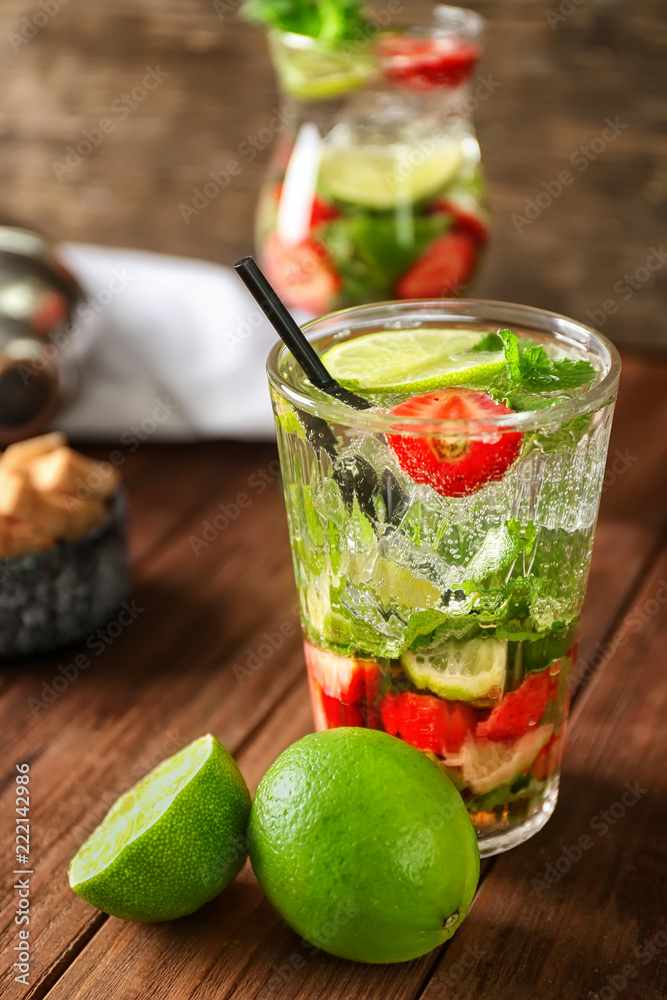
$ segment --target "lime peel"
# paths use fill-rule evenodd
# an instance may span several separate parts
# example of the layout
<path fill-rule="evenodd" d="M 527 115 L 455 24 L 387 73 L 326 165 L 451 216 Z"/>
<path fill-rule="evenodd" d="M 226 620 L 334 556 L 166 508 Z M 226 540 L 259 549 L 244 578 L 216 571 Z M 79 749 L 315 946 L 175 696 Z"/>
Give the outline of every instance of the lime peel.
<path fill-rule="evenodd" d="M 466 383 L 485 384 L 505 368 L 504 354 L 500 352 L 478 352 L 473 350 L 480 337 L 479 333 L 464 330 L 418 329 L 371 333 L 335 344 L 326 351 L 322 358 L 323 363 L 334 378 L 348 388 L 379 392 L 418 392 Z"/>
<path fill-rule="evenodd" d="M 372 729 L 342 727 L 307 736 L 288 748 L 264 775 L 255 794 L 249 827 L 250 855 L 254 873 L 267 898 L 300 936 L 332 954 L 356 961 L 377 963 L 406 961 L 426 953 L 450 938 L 469 910 L 479 876 L 479 855 L 474 829 L 459 793 L 442 770 L 420 751 L 397 738 Z"/>

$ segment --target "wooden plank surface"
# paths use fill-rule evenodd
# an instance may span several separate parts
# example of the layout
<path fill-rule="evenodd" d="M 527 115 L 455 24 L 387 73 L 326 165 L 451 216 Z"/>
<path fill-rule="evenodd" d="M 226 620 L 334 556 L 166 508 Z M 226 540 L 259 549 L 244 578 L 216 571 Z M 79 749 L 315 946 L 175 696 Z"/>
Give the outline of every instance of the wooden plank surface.
<path fill-rule="evenodd" d="M 123 469 L 132 503 L 132 532 L 138 617 L 57 699 L 33 715 L 28 698 L 39 698 L 64 658 L 57 656 L 0 671 L 0 751 L 5 761 L 30 760 L 33 791 L 35 948 L 31 988 L 14 984 L 10 968 L 15 937 L 10 878 L 0 885 L 0 994 L 9 998 L 198 998 L 349 997 L 426 998 L 487 996 L 507 1000 L 532 996 L 531 983 L 545 999 L 594 996 L 629 963 L 637 967 L 638 1000 L 664 996 L 662 964 L 632 955 L 645 939 L 659 933 L 664 912 L 664 779 L 660 764 L 667 749 L 660 731 L 665 695 L 660 650 L 665 614 L 649 614 L 645 627 L 635 630 L 667 575 L 663 546 L 666 524 L 667 442 L 653 431 L 667 419 L 667 366 L 627 354 L 591 576 L 579 670 L 586 684 L 575 708 L 560 804 L 552 821 L 532 842 L 489 864 L 470 917 L 450 945 L 418 961 L 395 967 L 360 966 L 311 953 L 265 904 L 248 867 L 229 891 L 194 916 L 170 925 L 134 926 L 99 914 L 68 890 L 67 861 L 116 796 L 158 761 L 206 730 L 214 731 L 235 754 L 252 788 L 279 751 L 311 728 L 282 498 L 276 480 L 202 548 L 203 526 L 245 489 L 258 468 L 275 469 L 274 446 L 222 444 L 141 448 Z M 589 824 L 638 781 L 647 791 L 604 837 Z M 531 886 L 587 831 L 595 845 L 551 887 Z M 253 658 L 266 633 L 277 635 L 285 638 L 266 660 Z M 9 813 L 11 790 L 5 782 L 0 809 Z"/>

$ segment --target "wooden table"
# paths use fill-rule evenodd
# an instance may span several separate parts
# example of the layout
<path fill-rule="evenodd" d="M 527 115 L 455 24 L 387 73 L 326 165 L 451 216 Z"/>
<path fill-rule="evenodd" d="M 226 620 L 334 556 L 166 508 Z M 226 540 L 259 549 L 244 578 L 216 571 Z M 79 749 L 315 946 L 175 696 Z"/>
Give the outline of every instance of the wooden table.
<path fill-rule="evenodd" d="M 158 761 L 209 730 L 233 752 L 252 788 L 283 748 L 310 730 L 311 720 L 298 630 L 267 658 L 264 635 L 296 622 L 294 586 L 274 446 L 219 443 L 169 447 L 145 446 L 124 458 L 123 472 L 132 502 L 131 539 L 136 585 L 135 620 L 50 702 L 49 692 L 76 651 L 28 664 L 3 667 L 0 676 L 1 804 L 3 856 L 0 986 L 2 999 L 94 1000 L 304 998 L 411 1000 L 522 1000 L 538 996 L 543 1000 L 658 1000 L 667 996 L 666 847 L 667 684 L 664 673 L 667 589 L 667 441 L 667 363 L 626 354 L 578 662 L 582 685 L 575 700 L 559 804 L 548 826 L 529 843 L 487 863 L 472 911 L 453 941 L 418 961 L 392 966 L 360 966 L 308 951 L 265 901 L 248 866 L 223 895 L 189 918 L 165 925 L 137 925 L 104 916 L 69 891 L 67 862 L 116 797 Z M 31 986 L 13 982 L 17 890 L 13 889 L 14 765 L 25 761 L 31 764 Z M 241 492 L 253 502 L 203 547 L 192 544 L 222 505 L 233 505 Z"/>

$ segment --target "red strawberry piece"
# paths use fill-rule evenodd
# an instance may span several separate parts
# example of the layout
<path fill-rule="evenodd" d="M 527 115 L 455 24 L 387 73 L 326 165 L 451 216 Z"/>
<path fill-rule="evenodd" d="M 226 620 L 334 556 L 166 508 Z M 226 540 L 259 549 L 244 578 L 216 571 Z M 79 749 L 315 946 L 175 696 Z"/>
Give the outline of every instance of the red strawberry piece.
<path fill-rule="evenodd" d="M 349 726 L 362 727 L 364 724 L 363 714 L 360 706 L 355 704 L 349 705 L 330 697 L 323 693 L 323 706 L 328 728 L 334 728 L 344 726 Z"/>
<path fill-rule="evenodd" d="M 340 213 L 335 207 L 321 199 L 318 195 L 314 195 L 312 205 L 310 221 L 310 225 L 311 229 L 329 222 L 338 217 Z"/>
<path fill-rule="evenodd" d="M 329 309 L 342 281 L 331 265 L 329 256 L 324 248 L 312 239 L 306 239 L 295 245 L 285 243 L 275 232 L 267 238 L 262 251 L 262 262 L 268 279 L 288 306 L 306 309 L 315 313 L 323 313 Z"/>
<path fill-rule="evenodd" d="M 397 735 L 399 727 L 398 724 L 398 703 L 399 695 L 390 691 L 382 699 L 379 705 L 381 720 L 384 728 L 390 735 Z"/>
<path fill-rule="evenodd" d="M 305 640 L 304 650 L 311 693 L 311 698 L 316 728 L 321 729 L 339 726 L 365 726 L 369 728 L 381 728 L 379 712 L 375 706 L 381 672 L 378 664 L 371 660 L 364 660 L 345 657 L 320 648 Z"/>
<path fill-rule="evenodd" d="M 470 280 L 475 266 L 479 244 L 466 233 L 453 231 L 439 237 L 429 246 L 425 252 L 403 275 L 397 283 L 396 290 L 398 297 L 402 299 L 419 298 L 435 298 L 454 295 Z"/>
<path fill-rule="evenodd" d="M 527 733 L 530 728 L 538 723 L 544 713 L 548 702 L 554 693 L 553 677 L 548 669 L 539 673 L 529 675 L 518 689 L 505 695 L 499 706 L 494 709 L 488 719 L 478 725 L 475 734 L 476 738 L 485 738 L 495 741 L 515 741 Z"/>
<path fill-rule="evenodd" d="M 523 437 L 521 432 L 499 432 L 490 427 L 481 427 L 473 438 L 463 432 L 455 437 L 420 435 L 388 434 L 387 439 L 401 467 L 415 482 L 429 484 L 443 496 L 461 496 L 474 493 L 490 481 L 500 480 L 518 456 Z M 391 412 L 393 416 L 440 420 L 465 420 L 499 416 L 514 412 L 501 403 L 497 403 L 486 393 L 457 387 L 439 390 L 409 399 L 393 408 Z"/>
<path fill-rule="evenodd" d="M 467 234 L 478 244 L 483 246 L 489 242 L 489 229 L 483 220 L 477 215 L 465 210 L 456 203 L 445 199 L 439 199 L 432 208 L 434 212 L 452 214 L 453 220 L 451 232 Z"/>
<path fill-rule="evenodd" d="M 388 37 L 379 42 L 379 52 L 385 75 L 388 79 L 416 90 L 422 91 L 437 87 L 456 87 L 468 79 L 479 56 L 479 49 L 472 45 L 465 45 L 446 37 L 427 39 L 412 37 Z"/>
<path fill-rule="evenodd" d="M 313 676 L 309 674 L 309 686 L 311 698 L 311 704 L 316 731 L 345 726 L 364 726 L 361 704 L 346 704 L 335 698 L 331 697 L 324 692 L 321 686 Z"/>
<path fill-rule="evenodd" d="M 361 701 L 365 699 L 374 700 L 381 670 L 375 661 L 345 657 L 317 647 L 307 640 L 304 640 L 304 652 L 308 670 L 322 688 L 325 694 L 348 704 Z"/>
<path fill-rule="evenodd" d="M 466 737 L 476 724 L 478 717 L 474 709 L 462 702 L 447 702 L 433 696 L 406 692 L 400 694 L 390 693 L 386 695 L 381 704 L 382 721 L 386 730 L 392 735 L 399 736 L 405 741 L 423 751 L 430 751 L 439 755 L 458 753 Z"/>

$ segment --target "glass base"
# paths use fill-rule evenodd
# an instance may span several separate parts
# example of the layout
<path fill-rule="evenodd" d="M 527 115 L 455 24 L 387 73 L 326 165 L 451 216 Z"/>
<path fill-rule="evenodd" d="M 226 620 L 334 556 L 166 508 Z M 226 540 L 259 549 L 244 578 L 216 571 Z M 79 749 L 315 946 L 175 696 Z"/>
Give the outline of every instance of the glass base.
<path fill-rule="evenodd" d="M 492 832 L 486 833 L 478 830 L 478 843 L 481 858 L 489 857 L 509 850 L 527 841 L 543 828 L 555 810 L 559 791 L 559 777 L 555 776 L 552 780 L 548 789 L 536 808 L 523 822 L 509 826 L 505 829 L 499 828 Z"/>

